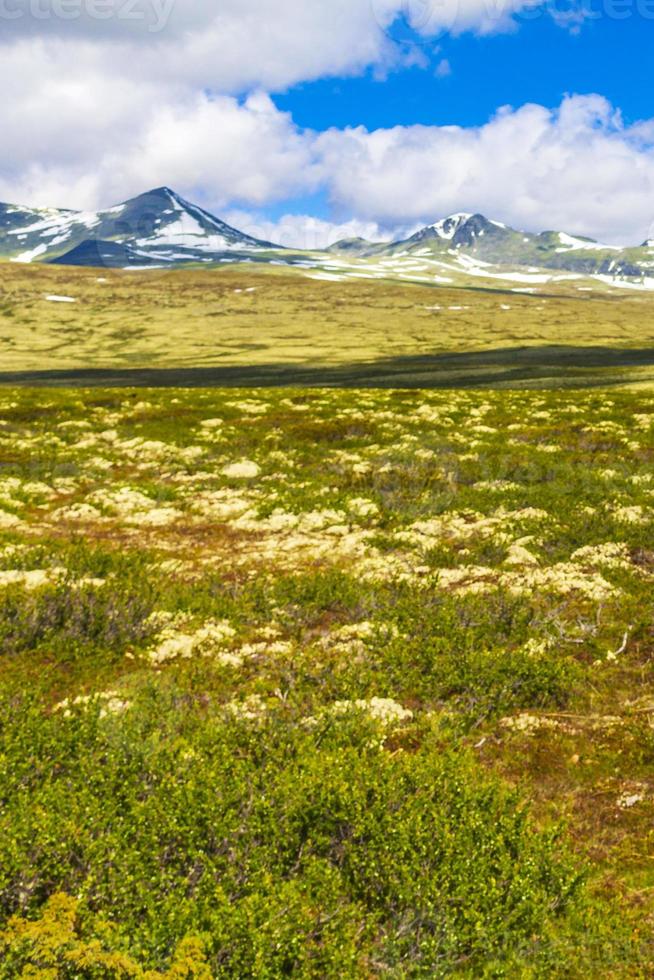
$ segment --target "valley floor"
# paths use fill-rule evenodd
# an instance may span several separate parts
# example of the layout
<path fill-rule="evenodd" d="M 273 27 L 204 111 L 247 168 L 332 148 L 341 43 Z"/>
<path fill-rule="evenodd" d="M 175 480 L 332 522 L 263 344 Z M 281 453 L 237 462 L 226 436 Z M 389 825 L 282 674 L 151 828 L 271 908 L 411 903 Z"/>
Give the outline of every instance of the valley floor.
<path fill-rule="evenodd" d="M 599 389 L 586 392 L 128 389 L 60 390 L 4 388 L 0 401 L 0 976 L 98 977 L 648 977 L 654 971 L 654 672 L 654 394 Z"/>
<path fill-rule="evenodd" d="M 553 387 L 654 382 L 654 294 L 607 287 L 590 279 L 530 288 L 482 287 L 473 279 L 452 287 L 385 280 L 317 281 L 300 270 L 246 265 L 179 271 L 118 271 L 0 263 L 0 384 L 105 385 L 412 387 Z"/>

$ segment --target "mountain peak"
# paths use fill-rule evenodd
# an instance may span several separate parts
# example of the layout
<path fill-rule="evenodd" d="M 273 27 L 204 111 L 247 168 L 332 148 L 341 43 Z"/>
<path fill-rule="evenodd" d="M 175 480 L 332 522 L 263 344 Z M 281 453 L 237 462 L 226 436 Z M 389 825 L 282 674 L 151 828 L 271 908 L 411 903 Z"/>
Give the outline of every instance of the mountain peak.
<path fill-rule="evenodd" d="M 183 206 L 187 203 L 171 188 L 167 186 L 160 186 L 144 192 L 126 200 L 119 206 L 124 208 L 134 206 L 142 207 L 148 205 L 153 208 L 166 207 L 174 207 Z M 118 210 L 113 208 L 109 210 Z"/>
<path fill-rule="evenodd" d="M 412 236 L 403 243 L 412 246 L 424 243 L 447 242 L 451 243 L 451 247 L 471 246 L 478 239 L 488 234 L 506 233 L 508 229 L 501 223 L 490 220 L 478 213 L 458 212 L 425 227 Z"/>
<path fill-rule="evenodd" d="M 374 247 L 373 243 L 368 240 L 361 237 L 352 237 L 339 240 L 327 247 L 326 252 L 345 252 L 355 254 L 361 254 Z"/>
<path fill-rule="evenodd" d="M 169 199 L 177 199 L 178 195 L 169 186 L 160 186 L 145 192 L 139 195 L 134 199 L 138 200 L 139 198 L 158 197 Z"/>
<path fill-rule="evenodd" d="M 215 253 L 225 252 L 234 249 L 273 248 L 277 247 L 268 242 L 261 241 L 237 230 L 203 208 L 190 202 L 168 186 L 160 186 L 128 201 L 110 211 L 121 214 L 116 225 L 125 225 L 129 230 L 129 238 L 136 238 L 130 243 L 140 247 L 161 247 L 172 252 L 168 255 L 162 253 L 160 257 L 182 259 L 185 248 Z"/>
<path fill-rule="evenodd" d="M 457 212 L 426 227 L 432 230 L 441 238 L 448 239 L 452 239 L 458 230 L 473 218 L 473 213 Z"/>

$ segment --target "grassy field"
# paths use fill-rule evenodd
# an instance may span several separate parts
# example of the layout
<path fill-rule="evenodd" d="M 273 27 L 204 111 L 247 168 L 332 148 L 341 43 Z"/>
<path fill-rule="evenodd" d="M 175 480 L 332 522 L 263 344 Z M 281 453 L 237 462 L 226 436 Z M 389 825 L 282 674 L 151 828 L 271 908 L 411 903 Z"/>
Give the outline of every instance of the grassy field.
<path fill-rule="evenodd" d="M 125 272 L 0 264 L 0 381 L 7 383 L 236 385 L 243 384 L 430 387 L 466 384 L 495 386 L 618 383 L 654 380 L 654 298 L 651 294 L 610 289 L 596 282 L 582 287 L 575 281 L 541 286 L 535 293 L 477 287 L 458 288 L 380 281 L 324 282 L 309 278 L 305 271 L 241 265 L 220 270 Z M 68 296 L 75 303 L 53 302 L 48 296 Z"/>
<path fill-rule="evenodd" d="M 5 388 L 0 394 L 0 978 L 172 977 L 650 977 L 654 970 L 653 770 L 654 754 L 654 397 L 644 392 L 496 392 L 37 390 Z"/>

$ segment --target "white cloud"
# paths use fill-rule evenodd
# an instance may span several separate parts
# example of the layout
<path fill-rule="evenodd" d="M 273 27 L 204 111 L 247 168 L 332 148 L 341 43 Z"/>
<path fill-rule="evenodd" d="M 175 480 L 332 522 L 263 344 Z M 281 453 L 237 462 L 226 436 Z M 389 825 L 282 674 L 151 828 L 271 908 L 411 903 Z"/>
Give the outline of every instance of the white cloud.
<path fill-rule="evenodd" d="M 161 84 L 166 91 L 178 85 L 236 95 L 257 88 L 280 90 L 301 81 L 359 72 L 371 65 L 391 66 L 401 55 L 375 19 L 370 0 L 243 0 L 139 0 L 135 11 L 129 2 L 129 12 L 143 14 L 142 20 L 125 16 L 126 0 L 0 0 L 0 48 L 2 54 L 27 41 L 41 40 L 67 68 L 80 76 L 89 63 L 108 79 L 119 77 Z M 79 17 L 68 20 L 54 14 L 53 7 L 58 3 L 78 4 Z M 112 17 L 99 20 L 89 14 L 89 3 L 109 3 Z M 23 16 L 8 20 L 2 17 L 3 5 L 22 10 Z M 51 15 L 37 18 L 30 11 L 33 2 Z"/>
<path fill-rule="evenodd" d="M 256 205 L 284 194 L 290 185 L 308 186 L 313 178 L 305 140 L 298 139 L 293 125 L 257 95 L 242 106 L 229 96 L 282 89 L 294 83 L 327 75 L 358 72 L 371 65 L 388 69 L 401 55 L 377 22 L 368 0 L 175 0 L 161 32 L 150 31 L 168 0 L 116 0 L 0 0 L 0 133 L 0 195 L 13 200 L 90 207 L 161 182 L 205 189 L 216 203 L 244 200 Z M 99 9 L 113 14 L 107 19 L 96 16 Z M 145 15 L 143 20 L 127 17 L 127 12 Z M 78 17 L 60 15 L 77 9 Z"/>
<path fill-rule="evenodd" d="M 339 208 L 351 211 L 361 219 L 390 224 L 400 221 L 431 221 L 444 214 L 460 210 L 479 211 L 523 229 L 557 228 L 619 243 L 640 243 L 654 219 L 654 142 L 651 137 L 651 122 L 628 128 L 606 100 L 594 95 L 567 98 L 555 112 L 538 105 L 502 110 L 484 126 L 475 128 L 414 126 L 368 132 L 362 128 L 343 131 L 332 130 L 319 137 L 316 148 L 328 178 L 333 201 Z"/>
<path fill-rule="evenodd" d="M 308 215 L 296 214 L 288 214 L 275 221 L 271 221 L 261 214 L 240 210 L 234 210 L 223 214 L 223 218 L 231 225 L 244 231 L 251 236 L 291 248 L 306 249 L 324 249 L 341 240 L 349 238 L 364 238 L 370 241 L 389 241 L 401 234 L 403 229 L 396 228 L 392 229 L 384 228 L 374 221 L 361 221 L 357 219 L 340 222 L 333 222 Z"/>
<path fill-rule="evenodd" d="M 487 34 L 513 28 L 513 16 L 522 9 L 541 6 L 543 0 L 117 0 L 115 0 L 0 0 L 0 37 L 6 47 L 29 37 L 66 45 L 70 54 L 80 44 L 93 43 L 97 64 L 136 77 L 194 84 L 231 94 L 259 87 L 274 91 L 304 80 L 358 72 L 372 65 L 387 67 L 401 60 L 402 53 L 394 43 L 394 24 L 403 19 L 414 25 L 418 34 L 430 39 L 444 32 L 455 33 L 471 30 Z"/>
<path fill-rule="evenodd" d="M 524 10 L 532 11 L 540 9 L 546 14 L 548 5 L 543 5 L 542 0 L 370 0 L 377 21 L 392 38 L 395 34 L 394 27 L 400 16 L 405 24 L 421 35 L 428 38 L 445 33 L 457 35 L 470 30 L 484 35 L 515 29 L 514 16 Z"/>
<path fill-rule="evenodd" d="M 299 132 L 288 115 L 277 110 L 267 95 L 259 93 L 250 96 L 243 104 L 228 96 L 213 98 L 201 96 L 179 106 L 166 106 L 157 112 L 146 128 L 125 170 L 130 187 L 169 184 L 193 188 L 196 198 L 207 199 L 208 190 L 212 206 L 223 208 L 233 201 L 246 201 L 251 204 L 260 205 L 300 192 L 312 191 L 319 181 L 318 164 L 313 155 L 311 138 Z"/>
<path fill-rule="evenodd" d="M 158 106 L 156 90 L 150 86 L 133 93 L 118 81 L 103 114 L 90 112 L 89 104 L 102 104 L 104 83 L 90 74 L 85 87 L 70 87 L 65 79 L 49 89 L 42 125 L 37 120 L 39 110 L 27 104 L 22 111 L 0 107 L 0 124 L 7 163 L 0 171 L 0 199 L 41 206 L 49 205 L 97 208 L 163 184 L 173 185 L 198 201 L 220 209 L 239 201 L 256 206 L 315 188 L 320 174 L 310 136 L 300 133 L 289 116 L 278 111 L 266 94 L 254 93 L 242 102 L 230 96 L 210 97 L 204 94 L 182 93 L 178 99 Z M 56 112 L 56 103 L 65 91 L 65 113 Z M 0 86 L 6 65 L 0 65 Z"/>

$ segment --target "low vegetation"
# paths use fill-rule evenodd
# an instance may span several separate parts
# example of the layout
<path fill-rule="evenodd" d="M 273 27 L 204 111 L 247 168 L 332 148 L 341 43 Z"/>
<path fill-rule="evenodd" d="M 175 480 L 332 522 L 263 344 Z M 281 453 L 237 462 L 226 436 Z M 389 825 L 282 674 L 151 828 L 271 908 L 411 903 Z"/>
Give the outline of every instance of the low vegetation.
<path fill-rule="evenodd" d="M 0 263 L 0 381 L 66 383 L 152 384 L 428 387 L 472 385 L 493 387 L 529 383 L 550 387 L 654 380 L 654 299 L 651 292 L 610 288 L 595 281 L 573 280 L 535 287 L 489 288 L 468 277 L 454 287 L 375 279 L 332 282 L 310 278 L 313 271 L 246 265 L 207 270 L 167 271 L 118 271 Z"/>
<path fill-rule="evenodd" d="M 654 969 L 652 843 L 654 731 L 653 637 L 654 515 L 654 398 L 644 393 L 231 391 L 3 389 L 0 404 L 0 977 L 198 977 L 645 977 Z"/>

